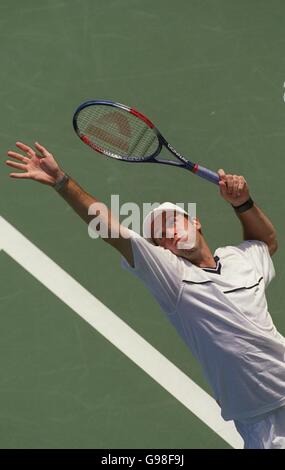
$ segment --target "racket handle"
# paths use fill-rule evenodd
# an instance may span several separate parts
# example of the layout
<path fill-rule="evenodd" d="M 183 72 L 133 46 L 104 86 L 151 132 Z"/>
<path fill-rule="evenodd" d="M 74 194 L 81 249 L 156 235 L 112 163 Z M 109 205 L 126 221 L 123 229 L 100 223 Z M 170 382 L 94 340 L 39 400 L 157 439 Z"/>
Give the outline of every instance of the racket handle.
<path fill-rule="evenodd" d="M 206 168 L 199 165 L 195 165 L 194 174 L 195 174 L 217 185 L 219 185 L 219 182 L 220 178 L 218 174 Z"/>

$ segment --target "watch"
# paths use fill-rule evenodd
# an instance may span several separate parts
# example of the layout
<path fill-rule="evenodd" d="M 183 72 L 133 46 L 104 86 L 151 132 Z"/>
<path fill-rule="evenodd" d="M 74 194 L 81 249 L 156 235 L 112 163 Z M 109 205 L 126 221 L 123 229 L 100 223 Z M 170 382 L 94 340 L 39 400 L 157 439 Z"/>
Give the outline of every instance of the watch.
<path fill-rule="evenodd" d="M 60 191 L 66 184 L 69 180 L 69 176 L 66 174 L 65 174 L 53 185 L 55 186 L 53 186 L 56 191 Z"/>

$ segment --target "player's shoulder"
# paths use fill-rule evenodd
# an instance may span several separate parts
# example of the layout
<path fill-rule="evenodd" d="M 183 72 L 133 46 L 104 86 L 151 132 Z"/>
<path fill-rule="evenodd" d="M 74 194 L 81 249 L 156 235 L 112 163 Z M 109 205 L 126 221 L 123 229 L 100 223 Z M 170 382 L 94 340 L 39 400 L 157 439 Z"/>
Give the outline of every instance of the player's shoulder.
<path fill-rule="evenodd" d="M 138 233 L 130 229 L 126 229 L 128 230 L 128 236 L 132 241 L 132 246 L 136 251 L 140 251 L 142 255 L 149 258 L 153 258 L 162 262 L 167 262 L 176 265 L 180 259 L 169 250 L 164 248 L 160 246 L 155 245 L 151 240 L 146 238 L 142 236 Z"/>
<path fill-rule="evenodd" d="M 258 240 L 246 240 L 236 245 L 232 245 L 222 246 L 217 249 L 215 253 L 219 256 L 227 257 L 228 256 L 247 256 L 252 254 L 259 255 L 269 250 L 265 242 Z"/>

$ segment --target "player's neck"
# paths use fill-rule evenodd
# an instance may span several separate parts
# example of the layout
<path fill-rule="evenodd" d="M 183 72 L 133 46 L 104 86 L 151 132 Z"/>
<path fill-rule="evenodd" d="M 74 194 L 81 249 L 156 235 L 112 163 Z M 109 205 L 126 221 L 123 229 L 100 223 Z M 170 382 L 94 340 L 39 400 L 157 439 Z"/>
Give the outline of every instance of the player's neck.
<path fill-rule="evenodd" d="M 212 253 L 203 236 L 201 236 L 199 242 L 199 247 L 195 252 L 191 254 L 189 258 L 191 262 L 197 266 L 202 268 L 204 267 L 215 268 L 216 266 L 216 262 Z"/>

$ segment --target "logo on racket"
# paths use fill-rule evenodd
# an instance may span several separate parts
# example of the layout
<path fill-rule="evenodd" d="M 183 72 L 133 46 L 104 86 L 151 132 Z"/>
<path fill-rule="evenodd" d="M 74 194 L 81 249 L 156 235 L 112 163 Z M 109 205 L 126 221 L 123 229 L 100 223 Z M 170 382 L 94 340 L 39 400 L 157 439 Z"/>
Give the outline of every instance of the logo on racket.
<path fill-rule="evenodd" d="M 118 111 L 111 111 L 98 119 L 96 123 L 98 125 L 89 124 L 86 129 L 87 133 L 92 136 L 106 143 L 115 147 L 124 153 L 128 153 L 129 148 L 128 141 L 120 136 L 124 136 L 129 139 L 131 138 L 131 128 L 127 116 L 117 112 Z M 106 127 L 110 129 L 110 133 L 106 128 Z"/>

